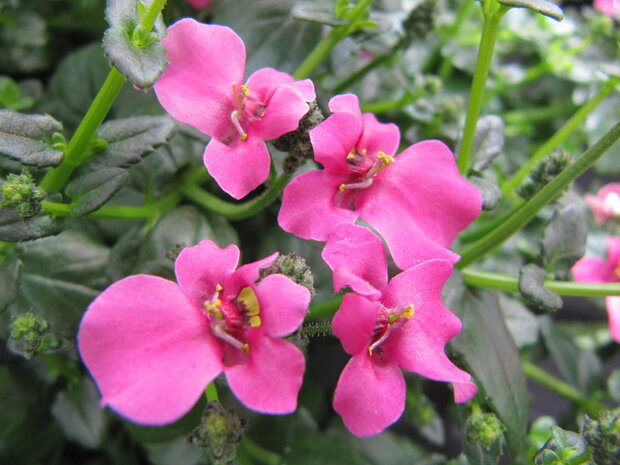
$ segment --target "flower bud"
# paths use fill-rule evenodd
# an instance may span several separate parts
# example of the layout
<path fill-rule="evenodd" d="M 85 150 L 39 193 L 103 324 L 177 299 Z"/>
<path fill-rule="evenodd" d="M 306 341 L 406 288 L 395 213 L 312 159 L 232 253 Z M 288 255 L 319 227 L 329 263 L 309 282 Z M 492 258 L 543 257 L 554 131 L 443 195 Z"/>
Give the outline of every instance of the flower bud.
<path fill-rule="evenodd" d="M 593 460 L 596 465 L 612 465 L 620 463 L 620 409 L 603 412 L 600 416 L 598 421 L 586 417 L 582 431 L 583 437 L 588 446 L 590 447 Z"/>
<path fill-rule="evenodd" d="M 503 441 L 503 433 L 506 428 L 500 421 L 495 414 L 492 413 L 472 414 L 467 420 L 465 429 L 468 441 L 483 443 L 485 449 L 489 450 L 495 441 Z"/>
<path fill-rule="evenodd" d="M 45 196 L 45 191 L 35 184 L 31 175 L 26 170 L 19 175 L 9 174 L 4 182 L 0 183 L 0 208 L 4 208 L 11 207 L 16 209 L 20 216 L 27 218 L 36 215 L 40 209 L 40 202 Z"/>
<path fill-rule="evenodd" d="M 39 352 L 44 353 L 50 352 L 56 349 L 60 346 L 60 340 L 53 334 L 49 332 L 49 324 L 46 320 L 31 312 L 14 317 L 12 321 L 10 331 L 9 348 L 14 352 L 20 354 L 26 358 L 30 359 Z"/>
<path fill-rule="evenodd" d="M 552 436 L 534 456 L 534 461 L 535 465 L 561 465 L 568 464 L 570 460 L 585 453 L 585 446 L 581 435 L 574 432 L 564 430 L 559 427 L 555 426 L 551 428 Z"/>
<path fill-rule="evenodd" d="M 552 180 L 565 168 L 570 164 L 571 160 L 570 154 L 563 152 L 555 152 L 541 160 L 535 165 L 525 182 L 517 189 L 517 194 L 524 199 L 527 200 L 533 196 Z"/>
<path fill-rule="evenodd" d="M 288 277 L 296 283 L 308 288 L 313 296 L 314 294 L 314 281 L 312 273 L 304 258 L 300 257 L 293 253 L 280 255 L 270 267 L 261 269 L 259 281 L 271 274 L 282 274 Z"/>

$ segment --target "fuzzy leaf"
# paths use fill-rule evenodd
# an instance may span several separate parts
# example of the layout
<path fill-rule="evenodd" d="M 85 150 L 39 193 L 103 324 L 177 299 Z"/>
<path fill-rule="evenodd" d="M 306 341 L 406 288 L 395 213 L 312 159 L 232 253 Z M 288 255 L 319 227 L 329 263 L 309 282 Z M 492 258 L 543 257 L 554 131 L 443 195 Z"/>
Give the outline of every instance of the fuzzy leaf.
<path fill-rule="evenodd" d="M 160 41 L 165 32 L 165 26 L 160 15 L 155 23 L 153 34 L 148 38 L 148 31 L 144 31 L 146 41 L 139 44 L 135 39 L 135 32 L 137 27 L 141 27 L 138 12 L 139 0 L 107 0 L 106 18 L 111 27 L 106 30 L 104 37 L 104 50 L 106 55 L 117 69 L 132 83 L 142 89 L 149 89 L 163 71 L 167 63 L 167 59 L 164 48 Z M 145 4 L 150 5 L 152 0 L 144 0 Z"/>
<path fill-rule="evenodd" d="M 562 304 L 562 300 L 559 295 L 544 287 L 547 276 L 546 272 L 535 264 L 531 263 L 521 268 L 519 275 L 519 290 L 521 294 L 525 299 L 546 311 L 551 312 L 561 308 Z"/>
<path fill-rule="evenodd" d="M 575 262 L 585 254 L 587 235 L 587 217 L 584 208 L 578 204 L 570 204 L 556 211 L 545 228 L 543 233 L 542 246 L 542 257 L 547 270 L 566 272 L 573 266 Z"/>
<path fill-rule="evenodd" d="M 111 167 L 85 174 L 72 181 L 66 188 L 66 193 L 74 200 L 74 205 L 71 209 L 72 214 L 78 216 L 85 215 L 96 210 L 109 201 L 111 197 L 123 187 L 127 182 L 129 178 L 129 174 L 122 168 Z"/>
<path fill-rule="evenodd" d="M 0 313 L 16 298 L 19 279 L 19 274 L 21 266 L 21 262 L 15 257 L 10 255 L 4 258 L 0 257 Z"/>
<path fill-rule="evenodd" d="M 539 334 L 539 325 L 538 320 L 534 314 L 520 301 L 512 298 L 504 294 L 499 294 L 500 306 L 506 322 L 507 326 L 511 333 L 516 344 L 519 348 L 533 344 L 537 342 Z"/>
<path fill-rule="evenodd" d="M 558 21 L 562 20 L 564 16 L 562 9 L 556 4 L 547 0 L 497 0 L 502 4 L 514 7 L 525 7 L 552 18 Z"/>
<path fill-rule="evenodd" d="M 5 208 L 0 211 L 0 241 L 11 242 L 27 241 L 51 235 L 59 234 L 63 230 L 62 222 L 49 216 L 36 216 L 28 218 L 24 218 L 17 213 L 14 209 Z"/>
<path fill-rule="evenodd" d="M 61 163 L 63 156 L 63 152 L 52 148 L 49 144 L 54 133 L 62 131 L 62 124 L 49 115 L 28 115 L 8 110 L 0 110 L 0 154 L 23 164 L 40 167 L 54 166 Z"/>
<path fill-rule="evenodd" d="M 471 374 L 475 377 L 478 387 L 486 393 L 498 416 L 507 429 L 506 436 L 509 448 L 514 452 L 523 446 L 526 432 L 528 407 L 528 394 L 517 348 L 503 318 L 497 293 L 483 292 L 476 295 L 468 291 L 464 292 L 453 283 L 456 278 L 452 278 L 444 295 L 445 304 L 462 318 L 463 330 L 451 343 L 452 347 L 464 356 Z"/>
<path fill-rule="evenodd" d="M 485 212 L 493 209 L 500 203 L 502 196 L 502 191 L 495 182 L 479 177 L 472 177 L 470 180 L 480 192 L 482 196 L 482 208 Z"/>
<path fill-rule="evenodd" d="M 504 125 L 503 121 L 499 116 L 493 115 L 487 115 L 480 118 L 477 123 L 473 147 L 471 152 L 475 154 L 475 160 L 473 165 L 473 169 L 479 172 L 485 169 L 490 163 L 502 150 L 504 143 Z"/>
<path fill-rule="evenodd" d="M 167 116 L 140 116 L 130 118 L 108 121 L 99 130 L 98 137 L 106 141 L 109 145 L 102 153 L 95 156 L 89 164 L 93 170 L 104 166 L 115 167 L 127 167 L 138 162 L 146 155 L 152 152 L 158 147 L 167 142 L 174 134 L 176 126 L 172 119 Z"/>

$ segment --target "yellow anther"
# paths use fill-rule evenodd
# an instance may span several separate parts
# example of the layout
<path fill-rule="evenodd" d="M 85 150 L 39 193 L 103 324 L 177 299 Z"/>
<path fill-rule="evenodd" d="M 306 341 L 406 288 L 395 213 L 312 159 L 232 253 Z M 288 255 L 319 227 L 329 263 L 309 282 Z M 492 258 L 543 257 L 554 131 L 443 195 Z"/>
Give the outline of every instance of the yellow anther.
<path fill-rule="evenodd" d="M 206 301 L 204 304 L 206 313 L 214 314 L 214 315 L 221 319 L 223 319 L 223 315 L 220 309 L 222 302 L 219 298 L 214 301 L 210 302 L 211 301 Z"/>
<path fill-rule="evenodd" d="M 367 149 L 362 149 L 360 153 L 363 155 L 366 155 L 367 153 Z"/>
<path fill-rule="evenodd" d="M 385 153 L 380 151 L 377 155 L 377 159 L 378 159 L 386 166 L 391 164 L 395 161 L 393 157 L 385 154 Z"/>
<path fill-rule="evenodd" d="M 252 316 L 250 316 L 249 321 L 250 326 L 255 328 L 256 327 L 260 327 L 262 322 L 260 316 L 256 315 Z"/>
<path fill-rule="evenodd" d="M 346 190 L 347 186 L 346 184 L 340 184 L 338 187 L 339 192 L 344 192 Z"/>
<path fill-rule="evenodd" d="M 250 349 L 249 345 L 246 343 L 242 345 L 240 349 L 242 353 L 249 353 Z"/>
<path fill-rule="evenodd" d="M 252 316 L 259 315 L 260 311 L 259 303 L 256 295 L 251 287 L 244 287 L 240 292 L 236 299 L 236 300 L 244 305 L 247 315 Z"/>
<path fill-rule="evenodd" d="M 347 156 L 346 155 L 347 160 L 353 160 L 357 157 L 356 156 L 353 152 L 349 152 Z"/>
<path fill-rule="evenodd" d="M 415 309 L 413 305 L 410 305 L 406 307 L 401 314 L 402 317 L 408 320 L 412 318 L 413 317 L 415 313 Z"/>
<path fill-rule="evenodd" d="M 223 287 L 218 283 L 217 285 L 216 283 L 216 288 L 215 288 L 218 293 L 222 291 L 223 289 Z"/>
<path fill-rule="evenodd" d="M 244 96 L 247 97 L 250 95 L 250 89 L 248 85 L 241 85 L 241 91 Z"/>
<path fill-rule="evenodd" d="M 241 141 L 245 141 L 247 139 L 248 135 L 247 133 L 243 132 L 242 134 L 241 132 L 240 139 Z"/>

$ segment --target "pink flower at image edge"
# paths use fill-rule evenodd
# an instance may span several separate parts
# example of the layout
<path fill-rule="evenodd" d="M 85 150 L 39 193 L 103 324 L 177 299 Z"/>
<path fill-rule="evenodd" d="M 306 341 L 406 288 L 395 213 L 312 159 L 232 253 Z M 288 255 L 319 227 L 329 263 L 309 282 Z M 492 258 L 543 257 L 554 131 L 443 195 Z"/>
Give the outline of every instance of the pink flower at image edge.
<path fill-rule="evenodd" d="M 260 269 L 272 265 L 277 254 L 238 268 L 239 250 L 234 244 L 222 250 L 210 241 L 202 241 L 198 245 L 184 249 L 175 262 L 176 283 L 157 276 L 145 275 L 130 276 L 111 285 L 91 303 L 81 322 L 78 335 L 79 353 L 102 393 L 102 405 L 108 405 L 122 416 L 140 424 L 159 425 L 175 421 L 192 408 L 210 382 L 224 371 L 230 388 L 239 400 L 249 408 L 264 413 L 281 414 L 295 411 L 304 369 L 304 357 L 299 349 L 281 338 L 295 331 L 304 319 L 310 299 L 309 290 L 280 274 L 268 275 L 257 283 Z"/>
<path fill-rule="evenodd" d="M 593 0 L 593 6 L 595 9 L 608 16 L 620 16 L 620 0 Z"/>
<path fill-rule="evenodd" d="M 610 183 L 601 188 L 595 196 L 587 192 L 584 197 L 592 212 L 597 223 L 601 224 L 615 218 L 616 220 L 620 221 L 620 183 Z"/>
<path fill-rule="evenodd" d="M 295 81 L 290 75 L 271 68 L 263 68 L 253 73 L 244 85 L 246 51 L 242 39 L 228 27 L 201 23 L 191 18 L 184 18 L 168 27 L 163 43 L 170 63 L 155 84 L 154 89 L 160 103 L 172 117 L 201 131 L 212 138 L 204 151 L 203 160 L 207 169 L 223 190 L 236 199 L 242 198 L 265 181 L 269 173 L 271 159 L 265 141 L 274 139 L 298 128 L 299 122 L 309 109 L 308 102 L 315 99 L 314 86 L 310 80 Z"/>
<path fill-rule="evenodd" d="M 454 383 L 455 402 L 461 403 L 470 400 L 477 392 L 469 374 L 455 366 L 445 354 L 445 344 L 459 333 L 461 328 L 460 320 L 445 307 L 441 300 L 441 291 L 452 270 L 452 266 L 448 261 L 437 259 L 423 262 L 399 274 L 387 282 L 387 261 L 381 240 L 367 229 L 356 225 L 341 224 L 334 231 L 323 252 L 323 257 L 333 271 L 335 290 L 347 285 L 354 293 L 346 294 L 332 322 L 334 334 L 339 338 L 346 352 L 352 356 L 339 378 L 334 399 L 334 409 L 341 415 L 346 426 L 354 434 L 361 436 L 373 435 L 381 432 L 401 416 L 405 405 L 405 383 L 401 368 L 434 380 Z"/>
<path fill-rule="evenodd" d="M 188 2 L 193 8 L 197 9 L 201 9 L 205 7 L 210 4 L 213 0 L 187 0 L 187 4 Z"/>
<path fill-rule="evenodd" d="M 620 237 L 607 237 L 607 260 L 593 257 L 588 257 L 578 260 L 573 267 L 572 271 L 575 281 L 580 282 L 600 283 L 611 282 L 620 282 Z M 606 296 L 606 306 L 608 314 L 610 332 L 612 337 L 616 342 L 620 343 L 620 296 Z"/>

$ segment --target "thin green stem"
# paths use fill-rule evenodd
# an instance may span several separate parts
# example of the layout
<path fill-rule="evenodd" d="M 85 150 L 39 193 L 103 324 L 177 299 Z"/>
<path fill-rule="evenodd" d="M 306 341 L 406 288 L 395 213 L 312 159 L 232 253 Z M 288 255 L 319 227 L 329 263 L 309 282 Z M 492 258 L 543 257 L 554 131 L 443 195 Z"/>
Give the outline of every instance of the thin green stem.
<path fill-rule="evenodd" d="M 480 41 L 479 51 L 471 88 L 464 130 L 459 149 L 457 160 L 459 170 L 464 176 L 468 172 L 471 161 L 471 152 L 473 145 L 477 122 L 481 111 L 485 89 L 494 51 L 500 20 L 509 8 L 499 4 L 498 8 L 491 12 L 485 11 L 482 34 Z"/>
<path fill-rule="evenodd" d="M 586 118 L 614 89 L 618 83 L 618 79 L 612 78 L 602 86 L 597 94 L 586 102 L 564 125 L 534 153 L 528 162 L 523 165 L 512 177 L 503 184 L 502 189 L 504 196 L 510 195 L 514 189 L 520 185 L 538 162 L 552 151 L 561 145 L 583 122 Z"/>
<path fill-rule="evenodd" d="M 371 4 L 373 0 L 362 0 L 354 6 L 348 19 L 348 24 L 342 26 L 338 26 L 332 29 L 315 47 L 293 74 L 293 77 L 297 80 L 309 77 L 314 71 L 327 57 L 338 43 L 351 33 L 352 28 L 366 9 Z"/>
<path fill-rule="evenodd" d="M 233 203 L 225 201 L 206 191 L 198 185 L 194 183 L 182 183 L 179 187 L 182 194 L 189 199 L 208 210 L 221 215 L 232 220 L 241 220 L 252 216 L 268 206 L 276 200 L 290 179 L 292 175 L 284 173 L 277 178 L 272 185 L 267 188 L 262 194 L 251 200 L 241 203 Z"/>
<path fill-rule="evenodd" d="M 343 299 L 343 295 L 336 295 L 336 296 L 322 302 L 311 305 L 306 319 L 308 321 L 319 321 L 324 320 L 327 318 L 331 318 L 336 311 L 339 307 Z"/>
<path fill-rule="evenodd" d="M 331 324 L 328 322 L 321 323 L 309 323 L 305 324 L 299 329 L 299 333 L 310 337 L 315 336 L 322 336 L 329 335 L 333 334 Z"/>
<path fill-rule="evenodd" d="M 212 380 L 207 386 L 205 390 L 205 395 L 207 399 L 207 401 L 211 402 L 212 401 L 219 401 L 219 399 L 217 387 L 215 383 L 215 380 Z"/>
<path fill-rule="evenodd" d="M 156 20 L 159 15 L 164 8 L 167 0 L 153 0 L 145 16 L 142 21 L 142 25 L 147 31 L 151 31 L 154 26 Z"/>
<path fill-rule="evenodd" d="M 620 283 L 583 283 L 564 281 L 553 281 L 552 280 L 544 282 L 544 287 L 560 295 L 573 296 L 588 296 L 595 297 L 599 296 L 620 295 Z M 510 292 L 519 292 L 518 277 L 511 275 L 485 271 L 467 269 L 462 270 L 465 284 L 477 287 L 493 289 Z"/>
<path fill-rule="evenodd" d="M 559 395 L 571 401 L 583 409 L 589 415 L 596 418 L 600 412 L 607 408 L 596 400 L 588 399 L 573 387 L 563 381 L 552 375 L 547 371 L 528 361 L 522 361 L 522 367 L 525 374 L 531 379 L 545 386 L 555 392 Z"/>
<path fill-rule="evenodd" d="M 481 258 L 510 237 L 536 216 L 539 211 L 549 202 L 554 199 L 575 179 L 584 172 L 610 148 L 620 137 L 620 120 L 589 149 L 570 165 L 563 170 L 560 174 L 526 202 L 515 212 L 496 228 L 484 236 L 461 253 L 462 260 L 456 266 L 462 269 Z"/>

